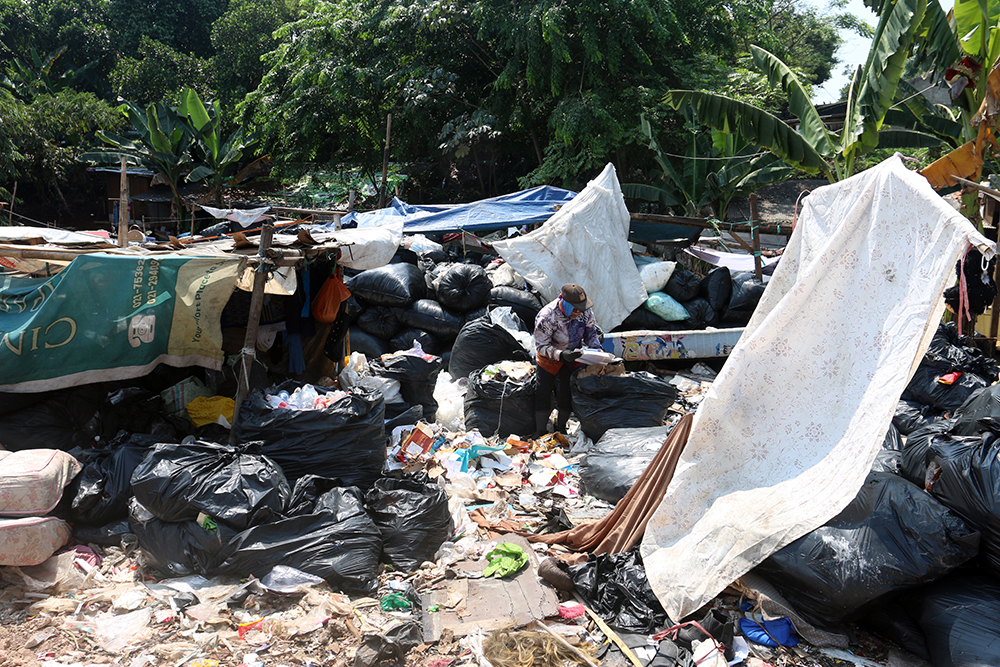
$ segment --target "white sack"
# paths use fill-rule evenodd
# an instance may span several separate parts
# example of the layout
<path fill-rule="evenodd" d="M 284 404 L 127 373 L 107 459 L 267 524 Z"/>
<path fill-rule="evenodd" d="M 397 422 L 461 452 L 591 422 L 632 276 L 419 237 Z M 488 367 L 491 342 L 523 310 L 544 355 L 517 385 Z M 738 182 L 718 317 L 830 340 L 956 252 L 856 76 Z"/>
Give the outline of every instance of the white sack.
<path fill-rule="evenodd" d="M 359 270 L 366 270 L 380 267 L 388 264 L 399 246 L 403 236 L 403 220 L 401 219 L 376 227 L 363 227 L 335 231 L 331 236 L 339 241 L 352 244 L 341 248 L 341 255 L 338 263 L 343 266 Z"/>
<path fill-rule="evenodd" d="M 599 326 L 607 331 L 619 325 L 629 313 L 643 303 L 647 297 L 627 241 L 630 219 L 613 165 L 609 163 L 601 174 L 588 184 L 584 190 L 557 212 L 538 229 L 522 237 L 493 243 L 494 249 L 549 302 L 557 297 L 564 283 L 580 284 L 594 303 L 594 315 Z"/>
<path fill-rule="evenodd" d="M 649 582 L 671 619 L 681 620 L 774 552 L 833 518 L 856 496 L 882 443 L 899 397 L 935 331 L 943 311 L 942 291 L 953 275 L 955 262 L 971 243 L 992 250 L 992 245 L 934 192 L 923 177 L 906 169 L 897 157 L 850 179 L 815 190 L 807 199 L 787 249 L 753 317 L 695 416 L 690 436 L 666 495 L 647 527 L 641 548 Z"/>

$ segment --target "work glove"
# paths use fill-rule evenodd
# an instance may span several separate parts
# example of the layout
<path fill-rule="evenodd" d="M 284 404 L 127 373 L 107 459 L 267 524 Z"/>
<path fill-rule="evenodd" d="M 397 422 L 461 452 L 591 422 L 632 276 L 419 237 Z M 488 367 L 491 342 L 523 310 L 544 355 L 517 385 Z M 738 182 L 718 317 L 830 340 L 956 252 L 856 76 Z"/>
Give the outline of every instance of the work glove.
<path fill-rule="evenodd" d="M 578 350 L 564 350 L 560 352 L 560 358 L 563 362 L 567 362 L 571 363 L 576 361 L 582 354 L 582 351 Z"/>

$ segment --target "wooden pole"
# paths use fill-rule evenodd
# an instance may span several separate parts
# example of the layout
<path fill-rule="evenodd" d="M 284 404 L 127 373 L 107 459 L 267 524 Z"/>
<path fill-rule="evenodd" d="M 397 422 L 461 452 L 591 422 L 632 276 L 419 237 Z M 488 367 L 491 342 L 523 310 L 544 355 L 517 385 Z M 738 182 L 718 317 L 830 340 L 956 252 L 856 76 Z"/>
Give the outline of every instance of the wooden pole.
<path fill-rule="evenodd" d="M 264 295 L 264 289 L 267 278 L 265 264 L 273 233 L 273 223 L 267 220 L 264 224 L 261 234 L 258 252 L 259 264 L 255 273 L 244 346 L 240 354 L 240 372 L 233 416 L 232 428 L 230 434 L 230 445 L 238 445 L 236 431 L 241 405 L 249 393 L 249 378 L 255 356 L 256 341 L 259 327 Z"/>
<path fill-rule="evenodd" d="M 378 209 L 384 208 L 386 204 L 386 197 L 388 164 L 390 147 L 390 141 L 392 114 L 387 114 L 386 131 L 386 135 L 383 158 L 382 171 L 382 178 L 380 190 Z"/>
<path fill-rule="evenodd" d="M 749 201 L 751 216 L 751 235 L 755 267 L 755 275 L 758 280 L 762 280 L 763 275 L 762 272 L 763 265 L 760 253 L 761 248 L 760 239 L 758 209 L 758 201 L 756 193 L 751 193 L 749 197 Z"/>
<path fill-rule="evenodd" d="M 129 193 L 126 160 L 123 156 L 121 162 L 120 194 L 119 203 L 118 240 L 119 247 L 127 247 L 128 243 L 127 237 L 128 229 L 128 205 Z"/>
<path fill-rule="evenodd" d="M 16 200 L 16 195 L 19 182 L 15 181 L 11 198 L 9 213 L 8 225 L 12 227 L 12 222 L 13 210 Z"/>

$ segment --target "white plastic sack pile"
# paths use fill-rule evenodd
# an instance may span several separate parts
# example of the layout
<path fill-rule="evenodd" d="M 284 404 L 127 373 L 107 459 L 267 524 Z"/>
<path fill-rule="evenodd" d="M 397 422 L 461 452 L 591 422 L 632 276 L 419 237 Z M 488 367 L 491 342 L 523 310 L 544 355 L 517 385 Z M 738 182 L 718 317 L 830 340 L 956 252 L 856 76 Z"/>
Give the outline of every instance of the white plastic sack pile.
<path fill-rule="evenodd" d="M 807 199 L 788 247 L 743 335 L 696 413 L 690 436 L 666 495 L 647 527 L 641 548 L 649 582 L 670 618 L 678 620 L 694 611 L 774 552 L 833 518 L 856 496 L 882 443 L 899 397 L 927 347 L 944 310 L 942 294 L 957 259 L 972 243 L 992 256 L 994 247 L 935 193 L 923 177 L 906 169 L 898 157 L 845 181 L 815 190 Z"/>
<path fill-rule="evenodd" d="M 607 331 L 619 325 L 629 313 L 643 303 L 647 296 L 627 242 L 630 220 L 613 164 L 608 164 L 601 174 L 588 184 L 584 190 L 555 214 L 538 229 L 522 237 L 493 243 L 495 250 L 549 302 L 557 297 L 564 283 L 580 284 L 594 303 L 594 314 L 598 325 Z"/>
<path fill-rule="evenodd" d="M 377 268 L 388 264 L 397 250 L 403 238 L 403 219 L 397 221 L 389 222 L 381 226 L 336 230 L 332 235 L 336 240 L 351 244 L 342 248 L 338 263 L 345 267 L 361 270 Z"/>

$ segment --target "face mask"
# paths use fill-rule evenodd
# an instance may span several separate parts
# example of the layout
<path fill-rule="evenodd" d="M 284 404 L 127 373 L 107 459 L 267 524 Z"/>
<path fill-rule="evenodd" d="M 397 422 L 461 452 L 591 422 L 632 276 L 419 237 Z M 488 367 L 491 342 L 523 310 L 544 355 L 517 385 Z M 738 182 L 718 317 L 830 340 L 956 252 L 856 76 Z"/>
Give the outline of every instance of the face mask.
<path fill-rule="evenodd" d="M 559 306 L 563 314 L 568 317 L 571 316 L 575 309 L 574 306 L 560 297 Z"/>

